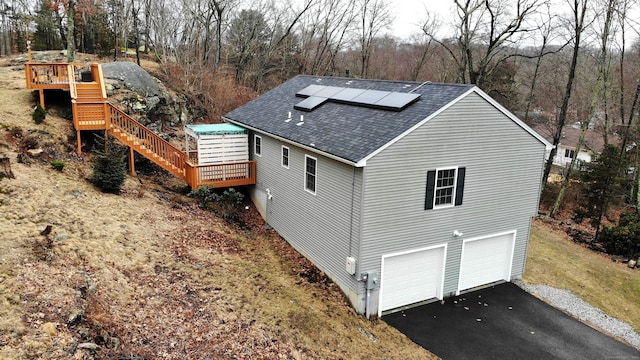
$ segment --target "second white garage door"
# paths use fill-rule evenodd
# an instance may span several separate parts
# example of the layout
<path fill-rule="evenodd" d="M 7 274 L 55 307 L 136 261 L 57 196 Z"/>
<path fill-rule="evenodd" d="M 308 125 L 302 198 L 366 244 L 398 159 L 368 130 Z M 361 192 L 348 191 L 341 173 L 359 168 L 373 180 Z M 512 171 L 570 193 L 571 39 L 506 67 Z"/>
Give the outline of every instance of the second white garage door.
<path fill-rule="evenodd" d="M 461 263 L 458 292 L 479 286 L 502 280 L 509 281 L 515 240 L 515 232 L 509 232 L 473 239 L 465 240 L 463 244 Z"/>
<path fill-rule="evenodd" d="M 381 282 L 379 312 L 390 310 L 433 298 L 442 298 L 442 290 L 446 251 L 446 245 L 437 247 L 396 254 L 382 256 Z"/>

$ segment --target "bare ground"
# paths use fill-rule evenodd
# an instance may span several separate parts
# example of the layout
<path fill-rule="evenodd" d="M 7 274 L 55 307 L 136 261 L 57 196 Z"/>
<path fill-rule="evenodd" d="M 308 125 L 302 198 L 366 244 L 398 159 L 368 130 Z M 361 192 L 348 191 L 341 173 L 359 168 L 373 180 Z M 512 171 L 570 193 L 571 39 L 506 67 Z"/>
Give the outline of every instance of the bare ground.
<path fill-rule="evenodd" d="M 355 313 L 337 287 L 274 233 L 263 230 L 259 217 L 251 206 L 243 216 L 245 226 L 230 224 L 199 208 L 187 198 L 149 180 L 128 178 L 120 195 L 100 193 L 87 179 L 91 172 L 90 155 L 78 156 L 74 153 L 74 132 L 70 121 L 50 113 L 43 124 L 37 125 L 30 119 L 35 99 L 25 88 L 23 66 L 12 59 L 0 58 L 0 157 L 9 156 L 15 179 L 0 176 L 0 359 L 204 359 L 425 359 L 436 358 L 382 322 L 366 320 Z M 43 149 L 40 155 L 23 155 L 23 163 L 18 163 L 18 155 L 28 149 Z M 61 173 L 48 164 L 54 160 L 64 161 L 65 167 Z M 53 226 L 50 235 L 39 234 L 48 224 Z"/>

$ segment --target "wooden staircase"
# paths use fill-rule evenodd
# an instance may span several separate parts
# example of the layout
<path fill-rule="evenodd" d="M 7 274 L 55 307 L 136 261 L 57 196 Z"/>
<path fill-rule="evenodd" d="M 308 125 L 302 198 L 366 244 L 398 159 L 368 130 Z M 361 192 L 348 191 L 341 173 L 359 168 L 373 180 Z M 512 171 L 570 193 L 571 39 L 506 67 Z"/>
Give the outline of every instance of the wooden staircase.
<path fill-rule="evenodd" d="M 25 68 L 27 88 L 40 90 L 40 104 L 44 109 L 44 89 L 69 89 L 71 97 L 74 126 L 77 132 L 77 151 L 81 154 L 81 131 L 90 130 L 103 130 L 129 147 L 129 161 L 131 173 L 135 174 L 133 163 L 133 151 L 137 152 L 174 175 L 184 180 L 195 190 L 200 186 L 230 187 L 255 184 L 256 165 L 254 161 L 215 164 L 209 165 L 197 165 L 190 162 L 188 154 L 170 143 L 107 101 L 101 65 L 97 64 L 90 64 L 90 82 L 88 71 L 82 72 L 83 64 L 44 64 L 26 63 Z M 79 82 L 80 77 L 85 81 Z"/>
<path fill-rule="evenodd" d="M 107 109 L 111 125 L 108 129 L 109 133 L 132 149 L 141 154 L 171 173 L 176 176 L 186 180 L 187 176 L 186 172 L 187 154 L 165 140 L 108 102 Z"/>

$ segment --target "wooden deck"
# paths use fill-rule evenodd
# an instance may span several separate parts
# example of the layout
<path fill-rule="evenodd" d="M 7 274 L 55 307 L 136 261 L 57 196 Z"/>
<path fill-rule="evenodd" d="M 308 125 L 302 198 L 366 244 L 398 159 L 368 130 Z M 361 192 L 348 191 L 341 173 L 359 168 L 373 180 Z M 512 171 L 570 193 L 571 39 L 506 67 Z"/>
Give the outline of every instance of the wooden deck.
<path fill-rule="evenodd" d="M 26 63 L 25 68 L 27 89 L 39 90 L 40 104 L 44 108 L 44 90 L 57 89 L 69 90 L 72 99 L 73 123 L 77 133 L 77 152 L 81 153 L 80 131 L 93 130 L 104 130 L 129 147 L 131 160 L 135 151 L 186 182 L 193 189 L 203 186 L 228 187 L 256 184 L 256 161 L 197 165 L 197 157 L 191 156 L 165 140 L 107 101 L 101 65 L 92 63 L 88 68 L 83 64 L 70 64 L 64 63 L 48 64 Z M 135 175 L 135 169 L 131 166 L 131 170 Z"/>

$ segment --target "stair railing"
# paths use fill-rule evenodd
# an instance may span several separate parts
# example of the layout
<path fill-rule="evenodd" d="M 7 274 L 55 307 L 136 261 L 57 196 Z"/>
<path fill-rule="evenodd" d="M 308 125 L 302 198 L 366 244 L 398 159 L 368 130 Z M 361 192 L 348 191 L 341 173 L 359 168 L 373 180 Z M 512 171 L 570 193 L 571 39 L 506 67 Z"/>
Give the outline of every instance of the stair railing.
<path fill-rule="evenodd" d="M 122 111 L 111 104 L 107 103 L 108 110 L 107 115 L 107 127 L 111 133 L 124 143 L 132 147 L 165 169 L 179 177 L 186 180 L 186 174 L 185 170 L 188 159 L 186 154 Z M 159 158 L 154 158 L 154 154 Z"/>

